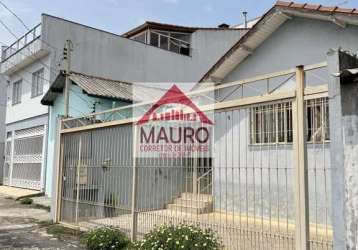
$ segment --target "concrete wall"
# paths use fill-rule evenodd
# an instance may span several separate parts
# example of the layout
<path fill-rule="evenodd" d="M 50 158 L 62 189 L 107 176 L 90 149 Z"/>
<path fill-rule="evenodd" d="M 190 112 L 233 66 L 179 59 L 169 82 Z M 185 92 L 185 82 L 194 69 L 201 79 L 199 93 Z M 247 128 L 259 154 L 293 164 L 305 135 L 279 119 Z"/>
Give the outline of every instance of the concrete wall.
<path fill-rule="evenodd" d="M 216 210 L 246 213 L 247 210 L 250 215 L 261 216 L 294 220 L 294 196 L 293 189 L 294 153 L 292 143 L 268 144 L 255 145 L 250 142 L 250 108 L 239 108 L 234 110 L 218 112 L 215 115 L 215 129 L 214 133 L 215 139 L 213 183 L 214 206 Z M 331 221 L 331 212 L 330 195 L 331 191 L 330 178 L 330 143 L 308 143 L 307 150 L 309 177 L 310 221 L 321 224 Z"/>
<path fill-rule="evenodd" d="M 289 177 L 284 176 L 281 169 L 278 175 L 278 185 L 274 186 L 270 198 L 274 200 L 282 200 L 284 208 L 288 208 L 288 217 L 292 218 L 293 214 L 292 175 L 292 146 L 288 144 L 275 147 L 265 146 L 251 146 L 248 141 L 249 136 L 247 126 L 248 122 L 247 111 L 243 109 L 230 112 L 224 112 L 216 125 L 226 130 L 220 134 L 220 129 L 216 131 L 216 144 L 221 151 L 217 154 L 221 155 L 226 153 L 234 158 L 222 157 L 218 156 L 216 166 L 224 166 L 223 168 L 217 168 L 214 179 L 214 195 L 220 197 L 221 201 L 228 200 L 230 208 L 237 210 L 246 210 L 245 204 L 239 203 L 240 199 L 248 199 L 248 211 L 254 214 L 253 207 L 255 196 L 257 206 L 264 206 L 264 215 L 268 210 L 268 175 L 268 168 L 262 171 L 265 178 L 261 179 L 261 171 L 249 169 L 247 181 L 245 178 L 247 170 L 243 170 L 241 178 L 237 169 L 235 174 L 230 169 L 226 175 L 225 166 L 235 166 L 250 167 L 257 166 L 272 167 L 287 168 Z M 285 23 L 248 57 L 224 78 L 223 83 L 234 81 L 272 72 L 293 68 L 298 65 L 304 65 L 322 62 L 327 60 L 326 54 L 329 49 L 341 47 L 354 53 L 358 53 L 358 27 L 348 25 L 345 29 L 330 22 L 312 20 L 295 17 Z M 308 155 L 310 206 L 310 221 L 331 224 L 333 207 L 331 203 L 331 198 L 334 187 L 330 184 L 335 181 L 331 176 L 330 151 L 331 144 L 327 142 L 326 144 L 307 144 Z M 315 72 L 307 72 L 307 86 L 327 84 L 330 74 L 327 69 L 322 69 Z M 244 88 L 245 96 L 251 96 L 266 93 L 266 81 L 252 83 L 248 88 Z M 294 78 L 279 88 L 281 89 L 293 89 L 295 82 Z M 251 189 L 248 197 L 239 193 L 238 189 L 244 190 L 248 185 Z M 217 93 L 219 99 L 226 96 L 230 91 L 226 90 Z M 286 77 L 270 81 L 273 88 Z M 224 203 L 214 205 L 216 209 L 223 209 Z M 227 197 L 223 197 L 225 185 L 228 185 Z M 238 142 L 241 148 L 239 154 L 233 153 L 234 149 L 238 149 Z M 237 98 L 240 94 L 233 94 L 228 99 Z M 233 180 L 225 180 L 226 176 L 234 176 Z M 261 186 L 263 190 L 264 200 L 261 200 Z M 227 116 L 234 117 L 235 121 L 229 121 Z M 288 186 L 286 187 L 284 181 L 288 177 Z M 271 175 L 276 174 L 277 170 L 272 170 Z M 272 176 L 271 181 L 275 181 L 276 176 Z M 262 213 L 258 207 L 256 213 Z M 288 198 L 283 197 L 288 192 Z M 256 188 L 252 187 L 256 181 Z M 256 190 L 256 196 L 252 190 Z"/>
<path fill-rule="evenodd" d="M 332 172 L 332 195 L 333 217 L 334 239 L 334 249 L 357 249 L 358 245 L 358 239 L 357 235 L 358 229 L 358 207 L 357 203 L 358 183 L 357 167 L 358 143 L 357 137 L 358 133 L 358 108 L 357 95 L 358 93 L 357 76 L 343 78 L 337 77 L 337 73 L 345 69 L 354 68 L 358 67 L 358 58 L 342 51 L 331 51 L 328 55 L 328 65 L 331 73 L 329 82 L 330 112 L 330 129 L 332 136 L 332 150 L 333 154 L 330 155 L 333 167 Z"/>
<path fill-rule="evenodd" d="M 78 72 L 120 80 L 136 82 L 196 82 L 217 60 L 226 51 L 237 41 L 244 31 L 198 31 L 193 33 L 192 40 L 192 56 L 185 56 L 148 45 L 102 31 L 97 30 L 54 17 L 43 15 L 43 39 L 61 51 L 65 43 L 65 39 L 70 39 L 75 44 L 72 59 L 72 69 Z M 52 54 L 53 58 L 52 63 L 58 62 L 60 54 Z"/>

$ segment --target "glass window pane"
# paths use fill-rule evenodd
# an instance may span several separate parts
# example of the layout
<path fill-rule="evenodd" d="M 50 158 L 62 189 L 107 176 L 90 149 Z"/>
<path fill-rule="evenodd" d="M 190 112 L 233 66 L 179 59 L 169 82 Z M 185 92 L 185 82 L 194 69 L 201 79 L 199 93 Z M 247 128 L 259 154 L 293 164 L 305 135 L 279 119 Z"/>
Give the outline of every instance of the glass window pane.
<path fill-rule="evenodd" d="M 150 35 L 150 45 L 152 45 L 158 47 L 159 45 L 159 38 L 158 34 L 151 32 Z"/>
<path fill-rule="evenodd" d="M 169 49 L 168 46 L 168 37 L 164 36 L 160 36 L 160 48 L 168 50 Z"/>

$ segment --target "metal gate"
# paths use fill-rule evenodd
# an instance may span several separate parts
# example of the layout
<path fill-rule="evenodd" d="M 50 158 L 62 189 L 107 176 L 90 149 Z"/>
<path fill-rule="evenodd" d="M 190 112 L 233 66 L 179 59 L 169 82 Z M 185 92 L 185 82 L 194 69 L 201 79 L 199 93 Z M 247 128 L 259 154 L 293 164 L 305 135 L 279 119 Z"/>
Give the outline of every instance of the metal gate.
<path fill-rule="evenodd" d="M 128 233 L 133 239 L 140 238 L 156 225 L 166 223 L 193 223 L 216 231 L 227 249 L 302 249 L 308 246 L 312 249 L 332 249 L 330 164 L 327 86 L 322 78 L 326 73 L 326 63 L 321 63 L 220 85 L 213 88 L 216 93 L 215 114 L 215 133 L 214 154 L 212 158 L 188 159 L 142 159 L 136 157 L 133 143 L 132 106 L 124 107 L 79 118 L 71 118 L 60 121 L 57 215 L 59 221 L 90 228 L 102 225 L 115 226 Z M 198 90 L 188 94 L 197 95 L 205 93 L 208 89 Z M 204 111 L 210 108 L 201 107 Z"/>
<path fill-rule="evenodd" d="M 42 190 L 42 185 L 44 145 L 45 125 L 31 128 L 9 132 L 7 134 L 5 152 L 4 175 L 4 185 L 12 186 L 37 190 Z"/>

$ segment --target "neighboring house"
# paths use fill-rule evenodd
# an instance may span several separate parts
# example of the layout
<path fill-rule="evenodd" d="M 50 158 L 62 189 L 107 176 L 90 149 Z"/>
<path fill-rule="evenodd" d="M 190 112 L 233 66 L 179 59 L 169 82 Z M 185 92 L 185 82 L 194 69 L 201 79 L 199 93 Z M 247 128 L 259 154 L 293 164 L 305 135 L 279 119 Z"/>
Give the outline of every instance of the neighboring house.
<path fill-rule="evenodd" d="M 135 90 L 141 89 L 141 96 L 133 95 L 133 84 L 126 82 L 113 80 L 100 77 L 86 75 L 74 72 L 71 72 L 70 77 L 71 85 L 69 93 L 70 104 L 69 109 L 69 117 L 79 117 L 87 114 L 88 115 L 95 112 L 99 112 L 118 107 L 129 105 L 144 98 L 151 99 L 163 94 L 160 90 L 137 85 Z M 65 76 L 62 72 L 55 80 L 41 101 L 42 104 L 50 106 L 48 129 L 49 127 L 47 147 L 47 171 L 52 174 L 53 168 L 56 164 L 57 155 L 56 154 L 56 140 L 58 128 L 58 118 L 63 117 L 64 109 L 64 97 L 63 93 L 65 84 Z M 105 117 L 97 116 L 95 120 L 90 117 L 83 119 L 83 124 L 92 124 L 100 122 L 100 120 L 114 120 L 126 117 L 131 118 L 132 112 L 125 111 L 110 117 Z M 48 175 L 47 179 L 51 180 L 50 175 Z M 48 187 L 48 190 L 52 187 Z"/>
<path fill-rule="evenodd" d="M 47 141 L 48 131 L 50 131 L 49 139 L 53 140 L 53 131 L 48 128 L 49 113 L 59 115 L 60 113 L 52 112 L 53 106 L 49 108 L 40 104 L 40 100 L 48 90 L 50 83 L 54 82 L 60 73 L 63 50 L 66 40 L 70 39 L 74 47 L 72 53 L 71 67 L 72 71 L 93 76 L 131 82 L 166 82 L 171 81 L 196 82 L 204 72 L 245 33 L 247 29 L 215 28 L 196 28 L 148 22 L 121 36 L 52 16 L 43 13 L 41 23 L 34 28 L 9 47 L 2 50 L 1 73 L 5 75 L 8 82 L 7 95 L 7 112 L 6 121 L 7 155 L 4 167 L 4 184 L 8 185 L 45 191 L 47 195 L 51 195 L 52 183 L 52 164 L 46 164 Z M 87 108 L 71 114 L 75 115 L 93 111 L 93 104 L 97 109 L 101 106 L 96 104 L 97 98 L 88 103 Z M 70 99 L 70 109 L 76 109 Z M 143 31 L 145 40 L 141 39 Z"/>
<path fill-rule="evenodd" d="M 203 77 L 200 82 L 213 81 L 219 85 L 273 72 L 281 71 L 301 65 L 315 64 L 327 61 L 327 55 L 331 50 L 340 48 L 354 54 L 358 54 L 358 11 L 354 9 L 348 9 L 308 4 L 300 4 L 279 1 L 266 13 L 262 17 Z M 292 124 L 292 116 L 283 114 L 291 114 L 289 102 L 263 104 L 252 108 L 242 109 L 237 109 L 217 114 L 219 118 L 217 126 L 226 130 L 219 135 L 216 143 L 219 148 L 224 148 L 228 145 L 234 145 L 237 139 L 249 152 L 249 159 L 240 153 L 238 158 L 234 158 L 231 164 L 238 165 L 254 164 L 255 160 L 266 163 L 273 168 L 288 167 L 287 163 L 293 161 L 292 154 L 292 129 L 287 125 Z M 340 203 L 331 201 L 335 188 L 334 184 L 337 178 L 331 169 L 337 167 L 330 164 L 330 145 L 329 116 L 333 115 L 328 111 L 328 97 L 310 99 L 306 101 L 306 120 L 309 179 L 310 207 L 310 222 L 333 225 L 343 219 L 340 215 Z M 245 85 L 237 91 L 233 88 L 229 88 L 224 91 L 217 91 L 217 98 L 221 100 L 233 100 L 256 94 L 262 95 L 280 90 L 291 90 L 295 88 L 295 79 L 282 79 L 276 82 L 258 81 L 249 88 L 241 92 Z M 310 88 L 321 84 L 328 89 L 328 80 L 331 73 L 326 66 L 319 70 L 306 72 L 306 87 Z M 214 190 L 220 189 L 224 177 L 214 172 L 213 183 Z M 224 168 L 228 164 L 226 159 L 218 156 L 224 152 L 220 151 L 216 155 L 216 165 Z M 234 185 L 239 185 L 240 177 L 238 172 L 234 177 Z M 233 129 L 238 129 L 238 133 L 234 136 L 228 136 Z M 240 202 L 231 209 L 235 211 L 240 211 Z M 232 123 L 229 117 L 240 117 L 237 121 Z M 234 196 L 235 191 L 229 190 L 227 196 Z M 288 211 L 293 211 L 293 199 L 290 204 Z M 280 161 L 276 162 L 275 155 L 280 155 Z M 250 124 L 250 128 L 246 130 L 246 124 Z M 279 145 L 273 150 L 271 145 Z M 278 196 L 279 192 L 269 195 Z M 222 209 L 219 204 L 216 209 Z"/>

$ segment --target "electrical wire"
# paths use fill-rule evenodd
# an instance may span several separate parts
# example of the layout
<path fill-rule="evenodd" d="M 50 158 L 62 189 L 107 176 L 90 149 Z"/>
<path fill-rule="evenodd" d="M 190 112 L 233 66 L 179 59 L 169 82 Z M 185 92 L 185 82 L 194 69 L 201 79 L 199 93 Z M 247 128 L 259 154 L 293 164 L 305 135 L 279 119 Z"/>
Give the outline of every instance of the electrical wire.
<path fill-rule="evenodd" d="M 42 62 L 42 60 L 37 58 L 33 56 L 34 52 L 27 46 L 22 47 L 25 48 L 32 54 L 25 56 L 29 56 L 36 60 L 37 60 L 45 67 L 51 71 L 57 73 L 58 69 L 52 67 Z M 19 40 L 18 36 L 11 30 L 9 26 L 4 23 L 3 20 L 0 19 L 0 23 L 15 39 Z M 24 55 L 25 54 L 21 53 L 21 50 L 18 50 L 14 53 L 18 52 Z"/>
<path fill-rule="evenodd" d="M 26 25 L 24 21 L 13 11 L 5 4 L 1 1 L 0 0 L 0 5 L 1 5 L 8 11 L 23 25 L 27 31 L 30 31 L 31 29 L 30 27 Z M 57 50 L 59 49 L 51 45 L 45 41 L 40 38 L 40 40 L 50 47 L 56 50 Z"/>
<path fill-rule="evenodd" d="M 26 30 L 30 31 L 31 30 L 20 17 L 5 4 L 1 1 L 0 0 L 0 5 L 1 5 L 8 11 L 24 26 Z M 0 24 L 14 37 L 18 40 L 20 40 L 19 39 L 15 33 L 10 29 L 10 27 L 3 22 L 4 21 L 0 19 Z M 52 68 L 52 67 L 44 63 L 40 60 L 38 61 L 45 67 L 51 71 L 53 69 L 56 71 L 53 73 L 57 74 L 59 70 L 59 69 Z M 93 105 L 91 102 L 85 99 L 72 90 L 70 90 L 72 93 L 84 101 L 88 104 Z M 59 49 L 55 47 L 47 43 L 47 42 L 40 38 L 40 40 L 50 47 L 56 49 L 54 50 L 58 50 Z M 30 51 L 31 55 L 30 54 L 31 58 L 33 56 L 33 52 L 29 49 L 31 48 L 24 46 Z M 41 77 L 44 81 L 46 81 L 51 85 L 51 81 Z M 25 55 L 20 51 L 22 50 L 15 51 L 18 52 L 23 55 Z M 32 72 L 27 72 L 30 73 L 32 76 Z M 26 55 L 24 56 L 28 56 L 30 55 Z M 0 42 L 3 44 L 5 43 Z M 28 80 L 23 79 L 26 81 Z M 31 85 L 33 84 L 31 83 L 30 83 Z"/>
<path fill-rule="evenodd" d="M 91 101 L 84 99 L 81 95 L 70 89 L 70 90 L 73 94 L 87 103 L 89 108 L 91 109 L 93 104 Z M 26 79 L 22 78 L 24 77 L 22 76 L 17 73 L 14 74 L 16 75 L 22 79 L 26 82 L 32 85 L 32 83 Z M 43 77 L 38 77 L 41 79 L 49 83 L 49 85 L 51 85 L 51 81 L 50 80 Z M 21 69 L 25 72 L 31 75 L 32 77 L 33 72 L 31 72 L 25 69 Z M 15 66 L 15 64 L 9 61 L 7 62 L 11 64 L 14 66 Z M 6 44 L 4 43 L 0 41 L 0 44 Z M 106 108 L 100 104 L 98 105 Z M 0 105 L 0 106 L 4 106 L 2 105 Z"/>

